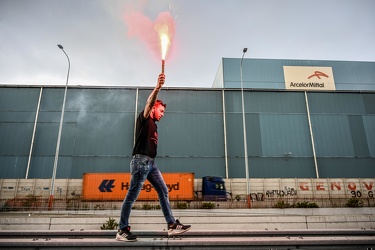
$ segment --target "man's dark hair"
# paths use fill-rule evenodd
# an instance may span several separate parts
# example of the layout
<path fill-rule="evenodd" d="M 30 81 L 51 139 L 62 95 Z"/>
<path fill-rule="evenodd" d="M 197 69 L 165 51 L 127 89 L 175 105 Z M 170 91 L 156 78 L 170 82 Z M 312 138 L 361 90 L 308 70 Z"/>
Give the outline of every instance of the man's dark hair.
<path fill-rule="evenodd" d="M 154 106 L 161 105 L 165 107 L 163 108 L 166 108 L 166 104 L 164 104 L 162 100 L 156 100 L 156 101 L 154 105 Z"/>

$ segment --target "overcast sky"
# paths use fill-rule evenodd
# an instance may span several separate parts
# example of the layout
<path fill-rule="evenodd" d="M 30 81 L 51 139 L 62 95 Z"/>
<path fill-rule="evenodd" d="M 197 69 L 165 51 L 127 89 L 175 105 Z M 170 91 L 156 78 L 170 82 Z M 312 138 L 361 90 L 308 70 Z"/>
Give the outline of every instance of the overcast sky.
<path fill-rule="evenodd" d="M 211 87 L 222 58 L 241 58 L 243 48 L 248 47 L 245 58 L 334 60 L 353 61 L 375 61 L 375 0 L 197 0 L 13 0 L 0 0 L 0 84 L 39 85 L 65 85 L 68 65 L 67 58 L 56 44 L 62 44 L 71 61 L 69 85 L 134 86 L 154 86 L 161 69 L 160 59 L 138 37 L 129 37 L 125 14 L 134 11 L 139 12 L 151 20 L 155 20 L 161 12 L 168 11 L 175 20 L 175 36 L 166 63 L 166 87 Z"/>

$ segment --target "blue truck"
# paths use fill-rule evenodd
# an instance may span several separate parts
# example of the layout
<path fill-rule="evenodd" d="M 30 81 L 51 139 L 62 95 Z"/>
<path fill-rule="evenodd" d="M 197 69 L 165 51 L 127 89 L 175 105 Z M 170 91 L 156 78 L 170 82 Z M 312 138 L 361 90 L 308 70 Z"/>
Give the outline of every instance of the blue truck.
<path fill-rule="evenodd" d="M 196 196 L 201 199 L 207 201 L 226 201 L 227 199 L 227 194 L 228 194 L 225 187 L 225 183 L 222 177 L 210 176 L 206 176 L 202 178 L 202 186 L 201 195 L 199 195 L 199 191 L 194 191 L 196 192 Z"/>

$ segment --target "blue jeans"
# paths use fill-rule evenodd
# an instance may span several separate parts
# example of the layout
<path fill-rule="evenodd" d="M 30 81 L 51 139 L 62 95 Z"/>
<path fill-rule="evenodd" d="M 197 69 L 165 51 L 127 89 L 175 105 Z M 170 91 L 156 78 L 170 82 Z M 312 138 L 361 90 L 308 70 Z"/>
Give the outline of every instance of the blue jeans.
<path fill-rule="evenodd" d="M 163 214 L 167 223 L 172 224 L 176 222 L 172 214 L 168 194 L 168 189 L 162 176 L 153 159 L 146 156 L 140 155 L 135 155 L 130 163 L 130 170 L 131 174 L 130 187 L 122 205 L 121 211 L 121 215 L 119 223 L 119 228 L 123 229 L 129 226 L 129 218 L 130 214 L 133 204 L 137 199 L 145 181 L 147 179 L 155 189 L 157 191 L 159 200 Z"/>

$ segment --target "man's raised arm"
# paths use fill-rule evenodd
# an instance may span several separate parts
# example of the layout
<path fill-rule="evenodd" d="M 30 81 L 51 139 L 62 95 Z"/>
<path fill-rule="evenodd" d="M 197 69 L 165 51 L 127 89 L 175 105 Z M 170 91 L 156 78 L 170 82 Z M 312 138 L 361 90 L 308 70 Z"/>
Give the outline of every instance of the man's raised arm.
<path fill-rule="evenodd" d="M 144 114 L 143 114 L 145 118 L 148 118 L 157 99 L 158 95 L 159 92 L 163 85 L 165 81 L 165 76 L 163 73 L 159 75 L 157 84 L 156 86 L 148 98 L 146 104 L 144 111 Z"/>

